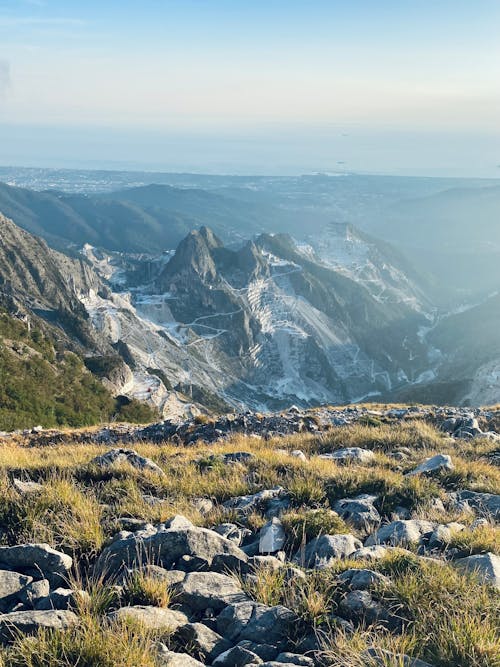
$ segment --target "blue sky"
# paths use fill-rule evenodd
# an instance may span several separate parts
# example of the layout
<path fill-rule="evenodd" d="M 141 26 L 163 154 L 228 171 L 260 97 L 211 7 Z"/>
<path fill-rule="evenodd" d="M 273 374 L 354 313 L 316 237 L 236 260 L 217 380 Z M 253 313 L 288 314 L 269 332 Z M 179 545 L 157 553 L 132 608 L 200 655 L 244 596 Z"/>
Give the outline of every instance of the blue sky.
<path fill-rule="evenodd" d="M 256 171 L 333 169 L 340 164 L 352 170 L 418 173 L 470 171 L 479 174 L 497 175 L 500 153 L 500 2 L 493 0 L 169 0 L 119 1 L 1 0 L 0 13 L 0 163 L 123 163 L 173 169 Z"/>

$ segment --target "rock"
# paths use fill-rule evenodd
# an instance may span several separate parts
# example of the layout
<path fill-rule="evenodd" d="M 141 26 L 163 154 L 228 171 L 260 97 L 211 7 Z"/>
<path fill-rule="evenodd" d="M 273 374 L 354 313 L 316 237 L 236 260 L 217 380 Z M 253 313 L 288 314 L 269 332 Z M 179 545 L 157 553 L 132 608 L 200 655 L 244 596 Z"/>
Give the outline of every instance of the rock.
<path fill-rule="evenodd" d="M 352 447 L 348 448 L 344 448 L 331 453 L 321 454 L 319 458 L 335 460 L 339 463 L 354 463 L 365 464 L 373 462 L 375 458 L 375 454 L 372 451 L 356 447 Z"/>
<path fill-rule="evenodd" d="M 197 498 L 193 499 L 192 503 L 194 507 L 202 516 L 206 516 L 212 511 L 214 507 L 214 503 L 210 499 L 206 498 Z"/>
<path fill-rule="evenodd" d="M 365 590 L 355 590 L 348 593 L 342 601 L 340 605 L 341 612 L 347 618 L 354 621 L 372 624 L 388 620 L 388 616 L 387 612 L 378 601 L 374 600 L 369 592 Z"/>
<path fill-rule="evenodd" d="M 138 623 L 148 629 L 167 631 L 172 633 L 182 626 L 188 623 L 188 617 L 182 612 L 170 609 L 151 606 L 146 606 L 138 605 L 136 606 L 126 606 L 110 613 L 108 619 L 120 621 L 131 620 Z"/>
<path fill-rule="evenodd" d="M 445 546 L 450 543 L 455 534 L 464 530 L 465 526 L 463 524 L 455 522 L 449 522 L 451 523 L 437 525 L 429 539 L 429 548 L 437 548 Z"/>
<path fill-rule="evenodd" d="M 210 663 L 219 655 L 232 647 L 231 643 L 206 625 L 202 623 L 188 623 L 178 628 L 173 638 L 175 642 L 183 646 L 189 646 L 194 656 L 201 660 L 206 660 Z"/>
<path fill-rule="evenodd" d="M 390 584 L 390 580 L 385 576 L 378 572 L 367 569 L 348 569 L 339 576 L 339 580 L 343 583 L 348 585 L 351 590 L 367 590 L 381 586 Z"/>
<path fill-rule="evenodd" d="M 232 498 L 222 504 L 227 509 L 233 509 L 242 515 L 246 515 L 258 510 L 264 510 L 269 502 L 273 499 L 277 498 L 285 494 L 283 487 L 278 486 L 271 489 L 266 489 L 254 494 Z"/>
<path fill-rule="evenodd" d="M 35 604 L 35 609 L 40 610 L 46 610 L 53 609 L 64 610 L 71 609 L 76 610 L 78 606 L 78 603 L 85 599 L 89 600 L 90 598 L 87 592 L 82 590 L 75 590 L 62 588 L 60 587 L 50 592 L 48 596 L 39 599 Z"/>
<path fill-rule="evenodd" d="M 15 478 L 14 478 L 12 483 L 14 488 L 22 495 L 27 495 L 40 493 L 44 488 L 42 484 L 32 481 L 25 481 Z"/>
<path fill-rule="evenodd" d="M 226 538 L 234 542 L 239 546 L 240 546 L 243 541 L 245 535 L 251 534 L 251 531 L 242 528 L 233 523 L 223 523 L 213 528 L 214 531 Z"/>
<path fill-rule="evenodd" d="M 435 525 L 431 522 L 420 520 L 398 520 L 379 528 L 376 532 L 369 536 L 365 542 L 365 546 L 370 546 L 380 544 L 388 544 L 394 546 L 406 546 L 417 543 L 420 544 L 423 536 L 433 532 Z"/>
<path fill-rule="evenodd" d="M 259 552 L 263 554 L 268 553 L 274 553 L 280 550 L 284 547 L 286 539 L 285 531 L 281 522 L 278 518 L 273 518 L 261 528 L 259 539 Z"/>
<path fill-rule="evenodd" d="M 307 458 L 305 454 L 300 450 L 294 450 L 290 452 L 290 454 L 291 456 L 296 458 L 304 462 L 307 461 Z"/>
<path fill-rule="evenodd" d="M 128 464 L 139 470 L 153 472 L 162 476 L 165 474 L 159 466 L 151 460 L 138 454 L 135 450 L 124 449 L 120 448 L 115 448 L 91 460 L 90 465 L 95 465 L 104 468 L 108 468 L 117 465 Z"/>
<path fill-rule="evenodd" d="M 482 493 L 465 490 L 457 494 L 457 501 L 461 503 L 465 503 L 479 514 L 487 518 L 492 518 L 496 520 L 500 520 L 500 494 Z"/>
<path fill-rule="evenodd" d="M 247 597 L 243 592 L 240 585 L 235 578 L 214 572 L 194 572 L 186 575 L 185 580 L 178 585 L 179 601 L 194 611 L 203 611 L 207 609 L 220 610 L 230 604 L 247 601 Z"/>
<path fill-rule="evenodd" d="M 50 593 L 50 586 L 48 580 L 44 579 L 31 582 L 20 593 L 19 598 L 22 604 L 30 608 L 34 608 L 40 599 L 48 597 Z"/>
<path fill-rule="evenodd" d="M 363 560 L 376 561 L 385 558 L 390 549 L 381 545 L 374 545 L 372 546 L 366 546 L 361 548 L 350 554 L 349 558 L 355 560 Z"/>
<path fill-rule="evenodd" d="M 217 629 L 221 635 L 234 642 L 240 641 L 245 639 L 259 643 L 264 639 L 267 643 L 276 644 L 288 638 L 297 620 L 296 614 L 285 607 L 280 605 L 271 607 L 251 601 L 228 605 L 217 618 Z"/>
<path fill-rule="evenodd" d="M 239 463 L 246 462 L 255 457 L 252 453 L 248 452 L 240 451 L 242 452 L 238 452 L 228 453 L 223 456 L 224 463 L 233 463 L 237 462 Z"/>
<path fill-rule="evenodd" d="M 160 526 L 151 534 L 141 535 L 140 532 L 114 542 L 104 549 L 97 560 L 95 571 L 98 576 L 109 575 L 118 572 L 123 565 L 131 566 L 152 561 L 168 569 L 173 568 L 177 562 L 181 564 L 185 556 L 192 557 L 205 561 L 208 567 L 216 555 L 230 555 L 246 563 L 248 557 L 231 541 L 208 529 L 195 527 L 189 527 L 177 529 Z"/>
<path fill-rule="evenodd" d="M 476 573 L 479 579 L 495 587 L 500 590 L 500 557 L 490 552 L 484 554 L 474 555 L 455 561 L 456 566 L 468 572 L 472 572 Z"/>
<path fill-rule="evenodd" d="M 16 600 L 21 599 L 22 592 L 32 581 L 32 577 L 27 576 L 14 572 L 6 570 L 0 570 L 0 612 L 3 613 L 9 611 L 16 602 Z"/>
<path fill-rule="evenodd" d="M 422 474 L 431 475 L 446 471 L 450 471 L 455 468 L 449 455 L 442 454 L 438 454 L 427 459 L 406 475 L 410 476 Z"/>
<path fill-rule="evenodd" d="M 183 581 L 186 575 L 185 571 L 175 570 L 168 570 L 159 566 L 153 565 L 145 565 L 140 568 L 140 572 L 154 580 L 164 582 L 169 587 L 174 588 Z M 133 574 L 134 570 L 129 570 L 128 575 L 129 576 Z"/>
<path fill-rule="evenodd" d="M 150 526 L 153 528 L 153 532 L 163 529 L 172 530 L 177 530 L 188 529 L 194 527 L 194 524 L 190 520 L 185 517 L 181 515 L 176 515 L 164 522 L 163 526 L 160 526 L 155 529 L 154 526 Z"/>
<path fill-rule="evenodd" d="M 261 665 L 263 661 L 258 655 L 247 649 L 241 646 L 236 646 L 219 655 L 212 663 L 213 667 L 241 667 L 257 665 Z"/>
<path fill-rule="evenodd" d="M 279 663 L 284 663 L 290 665 L 298 665 L 304 667 L 314 667 L 315 665 L 314 660 L 308 656 L 287 652 L 281 652 L 276 658 L 274 662 Z"/>
<path fill-rule="evenodd" d="M 306 545 L 304 553 L 299 550 L 293 559 L 307 568 L 313 568 L 320 569 L 329 566 L 335 559 L 342 558 L 346 558 L 355 551 L 363 546 L 361 542 L 351 534 L 340 534 L 336 535 L 322 535 L 313 539 Z"/>
<path fill-rule="evenodd" d="M 163 644 L 157 644 L 157 663 L 159 667 L 205 667 L 204 663 L 197 660 L 185 653 L 178 653 L 171 651 Z"/>
<path fill-rule="evenodd" d="M 39 629 L 64 630 L 78 623 L 78 618 L 73 612 L 57 610 L 39 611 L 34 610 L 30 611 L 20 611 L 4 614 L 0 614 L 0 641 L 5 644 L 11 641 L 20 633 L 24 635 L 33 635 L 37 633 Z"/>
<path fill-rule="evenodd" d="M 275 659 L 279 651 L 276 647 L 270 644 L 257 643 L 252 641 L 247 640 L 243 640 L 238 643 L 238 645 L 249 650 L 253 653 L 257 655 L 264 661 L 272 660 Z"/>
<path fill-rule="evenodd" d="M 0 568 L 4 568 L 27 574 L 37 579 L 41 578 L 42 574 L 52 585 L 56 585 L 63 580 L 67 579 L 73 563 L 72 558 L 68 555 L 53 549 L 47 544 L 43 543 L 39 544 L 25 544 L 8 547 L 0 547 Z"/>
<path fill-rule="evenodd" d="M 339 500 L 335 502 L 333 508 L 344 520 L 355 528 L 366 532 L 370 532 L 380 525 L 381 517 L 379 513 L 372 503 L 376 500 L 376 496 L 364 494 L 350 499 L 348 498 Z"/>
<path fill-rule="evenodd" d="M 383 667 L 387 667 L 387 665 L 396 665 L 399 667 L 433 667 L 432 665 L 415 658 L 405 655 L 392 653 L 387 650 L 379 648 L 368 648 L 362 653 L 370 659 L 370 665 Z"/>

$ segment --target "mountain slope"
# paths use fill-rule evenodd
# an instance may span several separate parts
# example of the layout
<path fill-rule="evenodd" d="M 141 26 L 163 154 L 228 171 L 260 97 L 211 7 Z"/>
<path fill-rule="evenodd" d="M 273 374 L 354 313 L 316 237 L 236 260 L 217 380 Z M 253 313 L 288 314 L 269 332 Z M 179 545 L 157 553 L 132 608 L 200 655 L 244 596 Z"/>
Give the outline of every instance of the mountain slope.
<path fill-rule="evenodd" d="M 0 430 L 31 426 L 41 423 L 46 427 L 57 425 L 87 425 L 110 419 L 113 415 L 146 421 L 155 415 L 149 407 L 114 399 L 110 390 L 126 367 L 106 340 L 97 335 L 79 298 L 82 291 L 93 289 L 105 290 L 99 278 L 85 261 L 66 257 L 48 248 L 45 242 L 20 229 L 9 220 L 0 216 Z M 113 370 L 107 379 L 108 388 L 84 366 L 84 356 L 102 359 L 104 353 L 114 359 Z"/>

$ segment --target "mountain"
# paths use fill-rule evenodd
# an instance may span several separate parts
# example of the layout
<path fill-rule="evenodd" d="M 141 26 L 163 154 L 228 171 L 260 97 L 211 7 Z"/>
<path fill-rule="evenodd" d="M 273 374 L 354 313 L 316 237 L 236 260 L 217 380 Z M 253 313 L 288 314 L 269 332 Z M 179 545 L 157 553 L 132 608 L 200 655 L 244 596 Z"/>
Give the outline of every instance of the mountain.
<path fill-rule="evenodd" d="M 203 227 L 188 234 L 170 259 L 148 264 L 148 280 L 141 283 L 136 274 L 145 272 L 141 264 L 122 270 L 114 292 L 106 298 L 93 293 L 82 299 L 96 329 L 114 345 L 123 344 L 135 362 L 136 395 L 152 392 L 174 389 L 196 397 L 203 391 L 207 400 L 221 399 L 228 405 L 266 409 L 298 403 L 347 402 L 369 395 L 386 392 L 417 377 L 426 363 L 425 351 L 416 332 L 428 320 L 413 302 L 378 299 L 362 284 L 328 266 L 296 244 L 290 236 L 263 234 L 236 247 L 229 247 L 210 229 Z M 113 255 L 106 266 L 120 267 L 126 261 L 123 256 Z M 94 266 L 103 266 L 100 259 Z"/>
<path fill-rule="evenodd" d="M 79 297 L 84 292 L 97 290 L 104 294 L 106 289 L 92 267 L 84 259 L 72 259 L 50 249 L 44 241 L 20 229 L 11 221 L 0 215 L 0 378 L 0 429 L 11 429 L 42 424 L 46 427 L 58 425 L 81 426 L 108 420 L 115 416 L 131 420 L 146 421 L 154 416 L 154 409 L 112 396 L 129 369 L 106 340 L 98 336 Z M 86 358 L 108 362 L 109 369 L 104 383 L 86 368 Z"/>
<path fill-rule="evenodd" d="M 277 222 L 287 215 L 269 205 L 249 204 L 198 189 L 179 189 L 164 185 L 154 185 L 128 189 L 104 195 L 70 194 L 53 191 L 38 192 L 0 183 L 0 210 L 25 230 L 43 237 L 54 247 L 65 250 L 72 246 L 80 247 L 86 243 L 113 251 L 133 253 L 156 253 L 160 249 L 174 249 L 188 232 L 207 223 L 226 238 L 241 238 L 262 230 Z"/>

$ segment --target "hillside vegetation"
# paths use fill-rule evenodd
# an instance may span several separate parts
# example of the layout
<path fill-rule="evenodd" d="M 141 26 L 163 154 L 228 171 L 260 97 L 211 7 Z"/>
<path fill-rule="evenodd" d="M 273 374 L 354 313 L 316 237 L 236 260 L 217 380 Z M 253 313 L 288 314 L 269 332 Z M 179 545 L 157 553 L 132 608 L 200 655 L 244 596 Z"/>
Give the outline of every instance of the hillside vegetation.
<path fill-rule="evenodd" d="M 0 311 L 0 430 L 11 430 L 33 427 L 41 423 L 44 427 L 63 426 L 87 426 L 116 418 L 142 422 L 150 421 L 156 415 L 147 405 L 134 402 L 120 405 L 98 379 L 88 371 L 80 357 L 70 351 L 57 351 L 54 342 L 37 327 L 29 328 L 27 323 L 10 316 L 6 311 Z"/>

